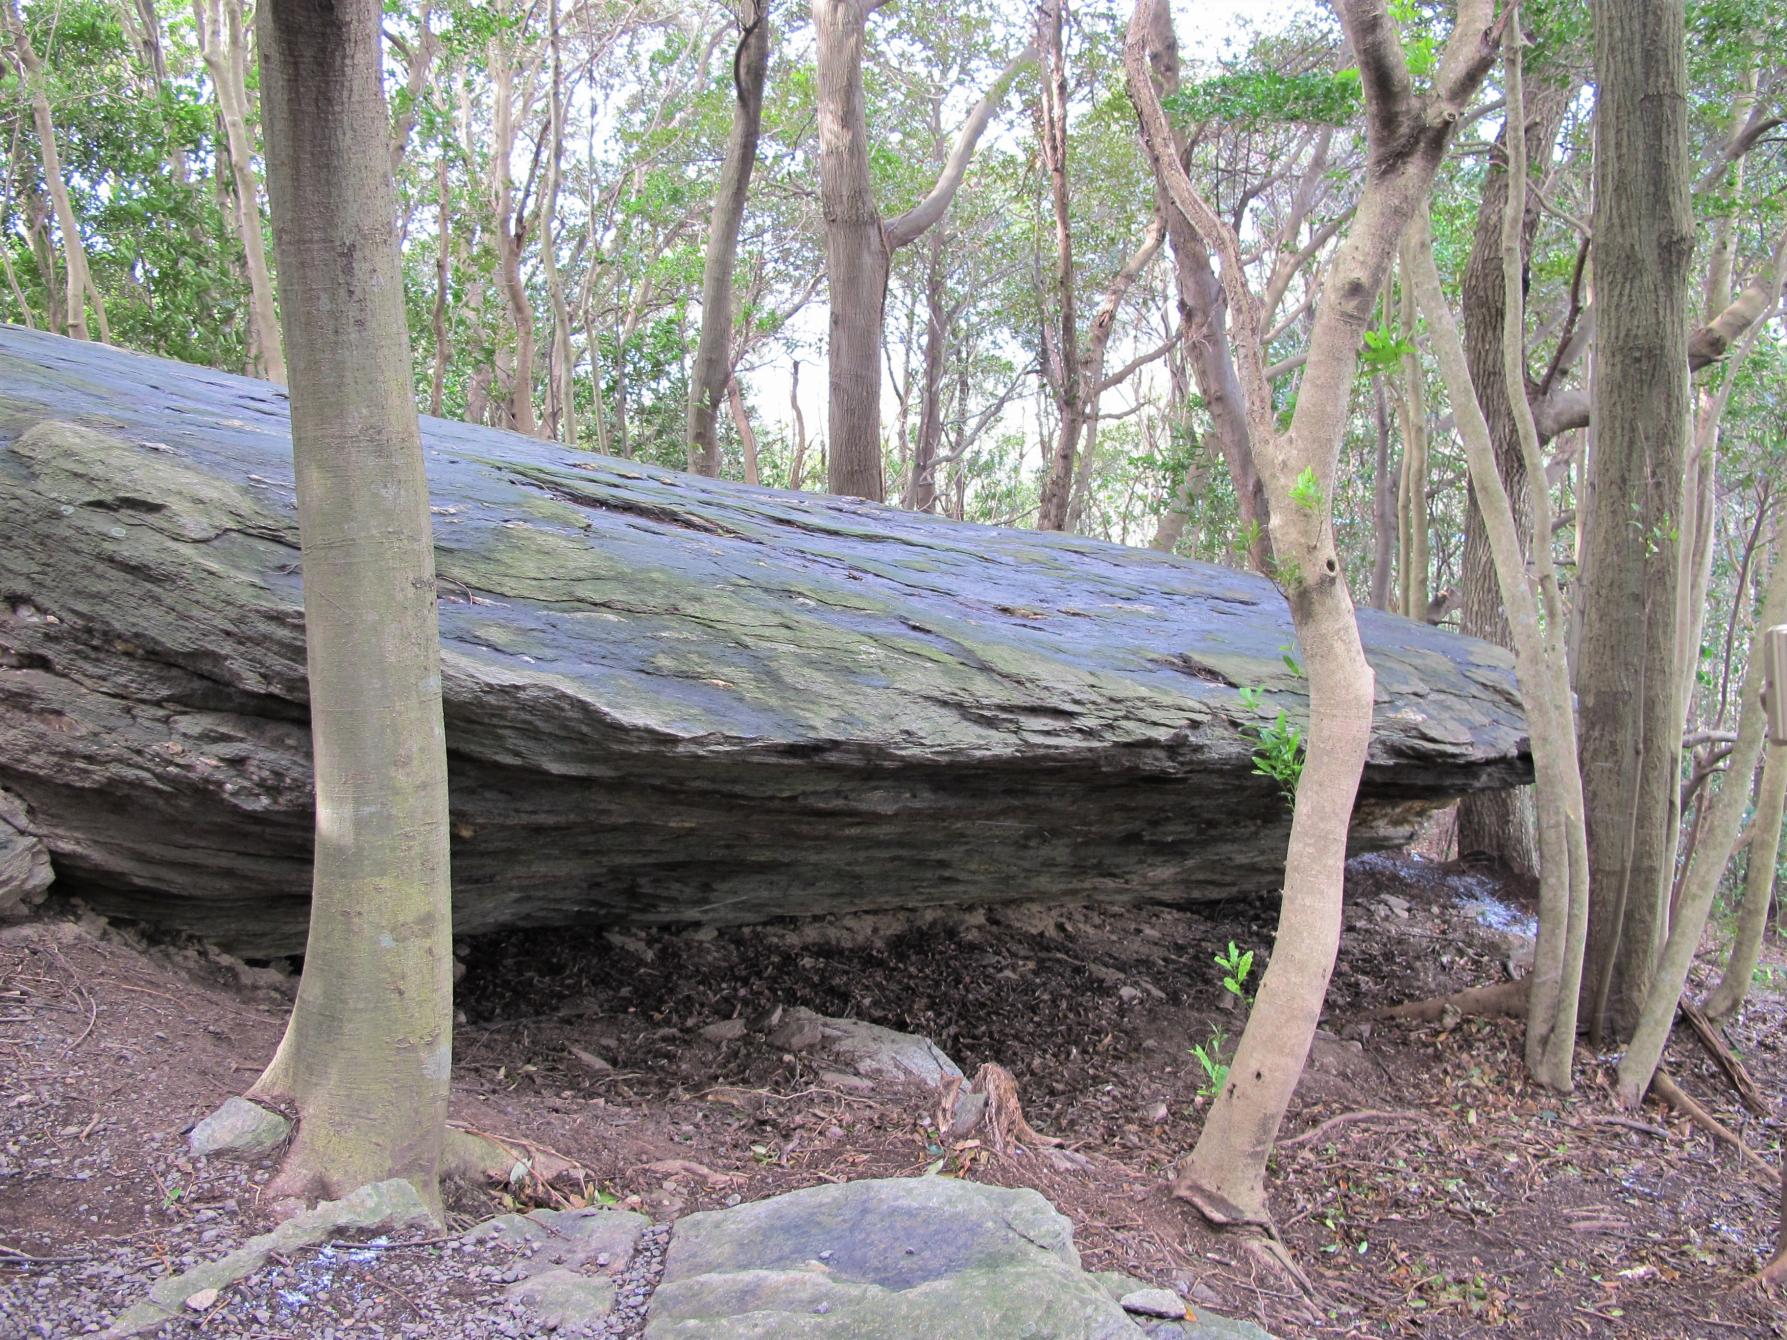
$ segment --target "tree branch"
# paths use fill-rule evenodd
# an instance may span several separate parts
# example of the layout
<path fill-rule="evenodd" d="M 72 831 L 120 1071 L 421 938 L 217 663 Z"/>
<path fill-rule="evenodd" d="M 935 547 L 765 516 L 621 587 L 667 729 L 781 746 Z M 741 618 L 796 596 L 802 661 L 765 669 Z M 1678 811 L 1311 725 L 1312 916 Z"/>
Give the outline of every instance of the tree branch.
<path fill-rule="evenodd" d="M 885 225 L 886 244 L 890 253 L 911 243 L 942 218 L 962 180 L 980 138 L 1020 70 L 1037 57 L 1037 49 L 1033 42 L 1008 64 L 974 108 L 960 131 L 942 172 L 930 192 L 918 203 Z"/>

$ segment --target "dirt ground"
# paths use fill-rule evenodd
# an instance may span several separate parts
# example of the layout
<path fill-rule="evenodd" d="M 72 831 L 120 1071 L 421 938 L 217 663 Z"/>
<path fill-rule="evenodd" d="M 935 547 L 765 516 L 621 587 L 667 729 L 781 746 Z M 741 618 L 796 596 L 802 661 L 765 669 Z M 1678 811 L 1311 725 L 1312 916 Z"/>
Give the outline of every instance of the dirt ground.
<path fill-rule="evenodd" d="M 512 933 L 463 944 L 454 1117 L 465 1126 L 548 1149 L 572 1165 L 541 1203 L 616 1200 L 665 1219 L 829 1180 L 938 1172 L 1039 1189 L 1073 1220 L 1086 1265 L 1173 1284 L 1221 1313 L 1255 1319 L 1279 1336 L 1783 1337 L 1787 1318 L 1780 1296 L 1740 1287 L 1774 1244 L 1778 1193 L 1701 1132 L 1662 1107 L 1624 1114 L 1611 1101 L 1612 1058 L 1579 1052 L 1578 1093 L 1565 1101 L 1525 1082 L 1515 1024 L 1450 1018 L 1429 1025 L 1362 1021 L 1377 1006 L 1501 980 L 1517 969 L 1530 919 L 1519 892 L 1472 867 L 1378 855 L 1349 866 L 1347 926 L 1324 1026 L 1276 1154 L 1272 1201 L 1279 1230 L 1318 1296 L 1312 1306 L 1165 1192 L 1166 1168 L 1199 1132 L 1206 1074 L 1190 1048 L 1238 1034 L 1246 1011 L 1212 960 L 1230 944 L 1258 952 L 1248 989 L 1263 970 L 1275 909 L 1263 899 L 1192 908 L 1056 906 L 850 917 L 737 929 Z M 0 931 L 0 1336 L 85 1334 L 161 1274 L 225 1250 L 267 1226 L 256 1205 L 266 1167 L 186 1158 L 181 1133 L 256 1076 L 278 1039 L 293 979 L 98 925 L 58 921 Z M 1014 1074 L 1029 1122 L 1084 1157 L 1074 1170 L 940 1136 L 933 1095 L 841 1084 L 821 1061 L 771 1046 L 754 1026 L 796 1004 L 929 1036 L 967 1070 L 996 1061 Z M 446 1289 L 473 1312 L 504 1278 L 500 1262 L 469 1265 L 438 1247 L 427 1254 L 367 1251 L 276 1263 L 278 1276 L 218 1325 L 197 1317 L 163 1334 L 440 1335 L 417 1291 Z M 1747 1114 L 1690 1033 L 1679 1031 L 1667 1061 L 1678 1081 L 1769 1159 L 1778 1159 L 1787 1094 L 1787 1002 L 1771 975 L 1729 1033 L 1774 1115 Z M 353 1306 L 281 1312 L 284 1283 L 319 1272 L 356 1282 Z M 495 1191 L 470 1193 L 453 1207 L 462 1222 L 506 1207 Z M 714 1043 L 698 1030 L 729 1018 L 746 1022 L 744 1036 Z M 451 1334 L 526 1334 L 515 1322 L 465 1323 Z"/>

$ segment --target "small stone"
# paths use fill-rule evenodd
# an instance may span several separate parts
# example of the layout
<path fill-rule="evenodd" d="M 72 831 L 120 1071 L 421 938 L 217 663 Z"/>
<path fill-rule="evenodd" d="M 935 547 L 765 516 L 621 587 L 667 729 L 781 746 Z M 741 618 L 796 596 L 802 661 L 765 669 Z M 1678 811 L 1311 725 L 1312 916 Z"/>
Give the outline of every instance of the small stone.
<path fill-rule="evenodd" d="M 1124 1295 L 1118 1302 L 1125 1311 L 1135 1315 L 1166 1319 L 1183 1319 L 1188 1314 L 1184 1300 L 1170 1290 L 1159 1288 L 1152 1288 L 1133 1291 Z"/>
<path fill-rule="evenodd" d="M 290 1122 L 279 1114 L 239 1097 L 231 1097 L 215 1112 L 198 1123 L 188 1137 L 188 1147 L 193 1155 L 202 1157 L 229 1152 L 252 1152 L 276 1146 L 286 1138 L 291 1128 Z"/>
<path fill-rule="evenodd" d="M 614 1068 L 611 1063 L 597 1055 L 573 1045 L 567 1045 L 567 1050 L 576 1061 L 585 1068 L 595 1073 L 610 1073 Z"/>
<path fill-rule="evenodd" d="M 708 1041 L 716 1043 L 723 1043 L 736 1040 L 744 1036 L 747 1030 L 746 1022 L 741 1018 L 733 1018 L 712 1023 L 699 1030 L 699 1036 Z"/>
<path fill-rule="evenodd" d="M 824 1027 L 817 1018 L 797 1016 L 773 1031 L 768 1037 L 771 1044 L 786 1051 L 797 1052 L 809 1050 L 824 1040 Z"/>
<path fill-rule="evenodd" d="M 1169 1118 L 1169 1107 L 1166 1101 L 1162 1100 L 1154 1103 L 1145 1113 L 1146 1120 L 1157 1125 L 1165 1123 Z"/>
<path fill-rule="evenodd" d="M 1124 1004 L 1133 1004 L 1142 998 L 1142 993 L 1137 987 L 1130 985 L 1124 985 L 1118 989 L 1118 997 Z"/>
<path fill-rule="evenodd" d="M 185 1299 L 185 1306 L 196 1312 L 204 1312 L 217 1302 L 220 1291 L 216 1288 L 206 1288 L 192 1294 Z"/>

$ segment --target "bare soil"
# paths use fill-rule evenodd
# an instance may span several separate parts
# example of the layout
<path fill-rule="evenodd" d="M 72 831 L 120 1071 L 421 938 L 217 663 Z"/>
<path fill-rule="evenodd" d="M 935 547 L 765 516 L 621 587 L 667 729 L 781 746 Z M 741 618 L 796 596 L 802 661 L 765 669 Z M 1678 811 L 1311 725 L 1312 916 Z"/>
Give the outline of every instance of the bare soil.
<path fill-rule="evenodd" d="M 459 1123 L 560 1155 L 569 1170 L 528 1193 L 546 1204 L 612 1200 L 666 1219 L 828 1180 L 940 1172 L 1040 1190 L 1073 1220 L 1086 1265 L 1176 1285 L 1218 1312 L 1255 1319 L 1279 1336 L 1783 1337 L 1787 1320 L 1780 1295 L 1743 1286 L 1774 1245 L 1778 1192 L 1668 1109 L 1621 1112 L 1611 1101 L 1613 1057 L 1579 1053 L 1577 1094 L 1563 1100 L 1525 1081 L 1516 1024 L 1456 1018 L 1420 1025 L 1363 1021 L 1374 1007 L 1505 979 L 1518 968 L 1529 918 L 1525 893 L 1481 870 L 1405 857 L 1363 857 L 1349 867 L 1347 928 L 1324 1026 L 1277 1153 L 1272 1205 L 1283 1240 L 1315 1289 L 1315 1305 L 1166 1193 L 1167 1167 L 1198 1135 L 1206 1077 L 1190 1046 L 1238 1034 L 1246 1013 L 1212 960 L 1231 943 L 1258 953 L 1249 989 L 1264 968 L 1275 908 L 1264 899 L 1188 908 L 1069 906 L 911 912 L 737 928 L 512 933 L 464 943 L 454 1111 Z M 184 946 L 157 944 L 93 922 L 37 922 L 0 932 L 0 1336 L 86 1334 L 162 1274 L 224 1251 L 268 1226 L 257 1201 L 266 1166 L 186 1157 L 182 1132 L 257 1075 L 277 1042 L 294 979 Z M 163 1334 L 286 1336 L 529 1334 L 498 1306 L 505 1263 L 437 1245 L 411 1251 L 342 1251 L 274 1264 L 277 1277 Z M 1029 1122 L 1084 1157 L 1082 1169 L 939 1136 L 935 1094 L 842 1083 L 822 1059 L 772 1047 L 760 1031 L 713 1043 L 698 1030 L 733 1017 L 754 1025 L 795 1004 L 929 1036 L 967 1070 L 996 1061 L 1014 1074 Z M 1770 1117 L 1749 1115 L 1685 1028 L 1666 1059 L 1677 1080 L 1769 1160 L 1778 1160 L 1787 1092 L 1787 1003 L 1770 977 L 1729 1032 L 1770 1105 Z M 461 1223 L 513 1205 L 497 1190 L 469 1192 L 453 1208 Z"/>

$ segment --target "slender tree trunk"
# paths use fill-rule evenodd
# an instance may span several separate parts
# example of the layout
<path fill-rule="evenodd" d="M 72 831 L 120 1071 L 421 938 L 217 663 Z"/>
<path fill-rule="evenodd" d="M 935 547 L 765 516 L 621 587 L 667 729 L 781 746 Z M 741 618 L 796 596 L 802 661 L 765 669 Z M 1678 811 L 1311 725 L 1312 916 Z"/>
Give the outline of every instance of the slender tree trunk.
<path fill-rule="evenodd" d="M 252 1095 L 295 1104 L 299 1124 L 274 1191 L 304 1200 L 392 1177 L 408 1178 L 436 1205 L 451 1058 L 451 959 L 447 789 L 434 572 L 427 492 L 413 392 L 381 79 L 380 8 L 370 0 L 267 0 L 258 13 L 270 199 L 285 300 L 282 307 L 292 364 L 292 425 L 300 520 L 317 814 L 316 866 L 305 969 L 287 1032 Z"/>
<path fill-rule="evenodd" d="M 431 319 L 434 348 L 433 353 L 429 413 L 437 418 L 442 414 L 448 359 L 447 334 L 447 307 L 451 275 L 452 223 L 448 157 L 444 150 L 438 156 L 436 166 L 437 224 L 436 287 Z"/>
<path fill-rule="evenodd" d="M 85 304 L 90 298 L 101 342 L 112 342 L 101 295 L 91 276 L 86 251 L 62 171 L 53 118 L 45 86 L 44 71 L 19 12 L 16 0 L 6 0 L 6 15 L 13 41 L 13 54 L 24 82 L 29 85 L 33 118 L 45 186 L 49 192 L 62 245 L 66 287 L 63 330 L 76 339 L 91 339 Z M 45 287 L 53 289 L 53 278 Z"/>
<path fill-rule="evenodd" d="M 944 254 L 947 236 L 943 228 L 933 230 L 927 243 L 925 282 L 926 329 L 921 371 L 919 426 L 903 504 L 911 510 L 929 512 L 935 509 L 937 495 L 935 473 L 942 444 L 944 383 L 951 315 L 948 309 L 945 288 L 946 276 Z"/>
<path fill-rule="evenodd" d="M 1473 241 L 1461 285 L 1465 350 L 1478 399 L 1490 428 L 1503 487 L 1515 510 L 1514 525 L 1524 553 L 1528 541 L 1530 509 L 1521 449 L 1516 430 L 1512 396 L 1528 394 L 1531 388 L 1523 368 L 1520 385 L 1510 388 L 1505 377 L 1503 353 L 1504 310 L 1501 241 L 1509 184 L 1507 161 L 1509 119 L 1497 139 L 1501 152 L 1493 157 L 1484 178 Z M 1514 873 L 1530 879 L 1539 873 L 1533 789 L 1523 787 L 1472 794 L 1459 801 L 1458 852 L 1488 857 Z M 1506 647 L 1513 646 L 1505 606 L 1473 484 L 1469 489 L 1460 586 L 1462 631 Z M 1530 91 L 1523 109 L 1527 160 L 1544 162 L 1568 103 L 1568 91 L 1540 86 Z M 1530 197 L 1522 232 L 1523 256 L 1529 252 L 1540 215 L 1536 199 Z"/>
<path fill-rule="evenodd" d="M 1397 546 L 1397 497 L 1396 478 L 1392 471 L 1390 413 L 1383 377 L 1375 375 L 1371 378 L 1376 446 L 1374 482 L 1374 507 L 1373 564 L 1371 582 L 1371 604 L 1378 610 L 1392 609 L 1393 561 Z"/>
<path fill-rule="evenodd" d="M 759 485 L 759 451 L 757 438 L 750 421 L 749 414 L 741 393 L 736 375 L 728 377 L 726 394 L 729 410 L 740 439 L 743 461 L 744 482 L 751 485 Z"/>
<path fill-rule="evenodd" d="M 195 11 L 202 53 L 211 79 L 227 144 L 234 199 L 233 219 L 243 250 L 250 289 L 249 324 L 249 373 L 283 385 L 287 377 L 272 279 L 265 250 L 257 180 L 253 168 L 254 142 L 248 126 L 247 37 L 241 0 L 195 0 Z"/>
<path fill-rule="evenodd" d="M 1596 434 L 1584 510 L 1584 566 L 1576 600 L 1583 613 L 1577 680 L 1594 901 L 1591 911 L 1587 1020 L 1596 1042 L 1630 1036 L 1653 972 L 1674 864 L 1676 838 L 1669 821 L 1678 793 L 1680 698 L 1675 680 L 1677 545 L 1688 429 L 1689 266 L 1695 233 L 1690 194 L 1683 0 L 1654 0 L 1645 6 L 1598 0 L 1594 7 L 1598 105 L 1596 117 L 1594 260 L 1597 326 L 1592 395 Z"/>
<path fill-rule="evenodd" d="M 509 386 L 508 409 L 509 425 L 522 434 L 537 435 L 539 430 L 534 403 L 535 318 L 521 271 L 521 259 L 528 229 L 525 206 L 517 207 L 510 163 L 516 138 L 514 72 L 511 55 L 501 42 L 491 43 L 491 64 L 493 84 L 492 187 L 500 277 L 516 337 L 513 369 Z"/>
<path fill-rule="evenodd" d="M 690 383 L 688 415 L 688 469 L 712 477 L 719 474 L 720 459 L 717 426 L 719 407 L 732 379 L 733 276 L 740 228 L 757 153 L 768 64 L 770 29 L 767 0 L 747 0 L 748 18 L 740 16 L 741 37 L 734 54 L 733 69 L 736 106 L 710 222 L 703 280 L 701 333 Z"/>
<path fill-rule="evenodd" d="M 799 396 L 800 361 L 796 358 L 792 363 L 790 383 L 790 403 L 795 436 L 794 451 L 789 471 L 788 488 L 798 492 L 804 487 L 807 447 L 807 436 L 805 422 Z"/>
<path fill-rule="evenodd" d="M 1257 303 L 1247 288 L 1238 237 L 1190 185 L 1156 90 L 1163 0 L 1139 0 L 1124 49 L 1125 74 L 1157 181 L 1209 250 L 1218 250 L 1258 469 L 1268 494 L 1276 572 L 1288 599 L 1310 687 L 1308 747 L 1296 794 L 1277 935 L 1251 1016 L 1196 1147 L 1178 1169 L 1173 1190 L 1216 1223 L 1268 1223 L 1264 1168 L 1313 1039 L 1339 943 L 1342 881 L 1351 814 L 1370 736 L 1374 676 L 1363 655 L 1352 603 L 1334 543 L 1332 493 L 1364 332 L 1405 225 L 1426 199 L 1460 112 L 1484 78 L 1493 55 L 1493 7 L 1488 0 L 1464 0 L 1429 94 L 1415 97 L 1398 34 L 1381 0 L 1340 0 L 1340 16 L 1363 78 L 1369 151 L 1361 199 L 1350 231 L 1323 276 L 1303 383 L 1288 431 L 1277 432 Z M 1321 493 L 1311 506 L 1309 480 Z"/>
<path fill-rule="evenodd" d="M 559 8 L 556 0 L 549 4 L 549 50 L 552 67 L 549 112 L 548 177 L 544 203 L 540 215 L 542 257 L 553 320 L 552 381 L 556 411 L 553 436 L 567 446 L 576 446 L 579 438 L 575 404 L 575 380 L 576 358 L 572 346 L 570 313 L 557 259 L 557 218 L 562 176 L 565 104 L 559 34 Z"/>
<path fill-rule="evenodd" d="M 1629 1047 L 1619 1067 L 1617 1097 L 1627 1108 L 1639 1106 L 1648 1091 L 1666 1045 L 1705 923 L 1749 801 L 1751 782 L 1764 745 L 1767 712 L 1763 706 L 1764 658 L 1754 651 L 1748 661 L 1741 698 L 1737 737 L 1723 781 L 1706 812 L 1706 837 L 1683 882 L 1682 895 L 1646 993 Z M 1757 630 L 1787 622 L 1787 561 L 1777 561 L 1771 570 Z"/>
<path fill-rule="evenodd" d="M 1728 961 L 1718 983 L 1705 1004 L 1705 1011 L 1712 1019 L 1725 1019 L 1735 1014 L 1747 996 L 1758 961 L 1774 896 L 1777 862 L 1779 858 L 1784 804 L 1787 800 L 1787 747 L 1770 744 L 1767 749 L 1752 822 L 1753 832 L 1749 847 L 1743 900 Z"/>
<path fill-rule="evenodd" d="M 1166 211 L 1166 226 L 1174 260 L 1181 325 L 1198 389 L 1211 420 L 1212 431 L 1234 487 L 1241 532 L 1249 559 L 1260 572 L 1271 572 L 1270 509 L 1255 458 L 1250 421 L 1228 336 L 1231 312 L 1206 243 L 1176 210 Z M 1150 68 L 1161 98 L 1171 98 L 1181 88 L 1181 67 L 1176 37 L 1166 5 L 1149 5 L 1153 28 L 1149 36 Z M 1186 147 L 1183 136 L 1175 134 L 1173 151 L 1183 159 Z"/>
<path fill-rule="evenodd" d="M 1037 20 L 1043 70 L 1037 120 L 1042 161 L 1047 173 L 1055 242 L 1054 298 L 1058 323 L 1056 396 L 1058 420 L 1055 446 L 1048 455 L 1036 525 L 1040 530 L 1061 530 L 1066 526 L 1075 461 L 1088 409 L 1075 300 L 1075 272 L 1067 179 L 1067 77 L 1062 39 L 1067 0 L 1041 0 Z"/>
<path fill-rule="evenodd" d="M 1428 485 L 1428 439 L 1425 396 L 1419 356 L 1412 348 L 1402 356 L 1401 394 L 1398 403 L 1404 445 L 1397 496 L 1400 594 L 1399 610 L 1405 617 L 1422 618 L 1428 608 L 1430 563 Z M 1405 279 L 1402 293 L 1400 326 L 1405 338 L 1412 343 L 1415 326 L 1415 303 L 1412 285 Z M 1405 258 L 1402 268 L 1406 277 L 1411 268 Z"/>

